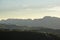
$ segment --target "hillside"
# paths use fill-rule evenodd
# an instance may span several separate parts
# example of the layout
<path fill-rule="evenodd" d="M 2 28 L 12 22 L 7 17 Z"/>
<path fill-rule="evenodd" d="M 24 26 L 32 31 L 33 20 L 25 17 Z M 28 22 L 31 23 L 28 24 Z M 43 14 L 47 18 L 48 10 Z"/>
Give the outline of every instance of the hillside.
<path fill-rule="evenodd" d="M 21 32 L 15 31 L 11 31 L 7 32 L 3 31 L 5 32 L 0 32 L 0 38 L 1 38 L 3 39 L 1 40 L 6 39 L 10 40 L 8 39 L 13 40 L 60 40 L 60 36 L 59 38 L 58 36 L 53 34 L 43 33 L 31 32 L 27 31 L 29 32 L 25 31 L 19 31 Z"/>
<path fill-rule="evenodd" d="M 8 31 L 6 32 L 11 31 L 30 31 L 35 32 L 48 33 L 53 33 L 59 36 L 60 36 L 60 29 L 54 29 L 41 27 L 33 27 L 23 26 L 11 25 L 4 24 L 0 24 L 0 31 Z"/>

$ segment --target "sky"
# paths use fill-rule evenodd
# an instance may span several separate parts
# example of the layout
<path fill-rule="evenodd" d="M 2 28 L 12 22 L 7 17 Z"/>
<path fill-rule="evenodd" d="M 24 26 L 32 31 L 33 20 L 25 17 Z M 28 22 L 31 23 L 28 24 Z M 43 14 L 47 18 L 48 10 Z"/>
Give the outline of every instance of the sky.
<path fill-rule="evenodd" d="M 25 19 L 29 18 L 33 19 L 37 18 L 41 18 L 45 16 L 51 16 L 60 17 L 60 0 L 0 0 L 0 19 L 5 19 L 12 18 Z"/>

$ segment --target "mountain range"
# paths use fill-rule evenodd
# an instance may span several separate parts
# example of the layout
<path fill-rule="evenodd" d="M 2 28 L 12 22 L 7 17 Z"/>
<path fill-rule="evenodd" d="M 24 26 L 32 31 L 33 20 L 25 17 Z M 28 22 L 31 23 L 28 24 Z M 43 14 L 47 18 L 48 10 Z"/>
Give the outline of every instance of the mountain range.
<path fill-rule="evenodd" d="M 2 20 L 1 19 L 0 24 L 4 24 L 13 25 L 22 26 L 35 27 L 43 27 L 56 29 L 60 29 L 60 18 L 56 17 L 46 16 L 45 17 L 38 19 L 33 19 L 35 20 L 29 19 L 12 19 Z"/>

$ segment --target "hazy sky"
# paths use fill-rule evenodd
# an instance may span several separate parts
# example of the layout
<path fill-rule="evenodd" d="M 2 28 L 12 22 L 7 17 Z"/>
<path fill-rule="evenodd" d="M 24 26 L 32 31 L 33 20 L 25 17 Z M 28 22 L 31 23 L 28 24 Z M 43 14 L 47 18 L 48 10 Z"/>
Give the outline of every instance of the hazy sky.
<path fill-rule="evenodd" d="M 0 19 L 11 18 L 33 18 L 31 19 L 36 18 L 40 18 L 46 16 L 53 16 L 60 17 L 60 0 L 0 0 Z"/>

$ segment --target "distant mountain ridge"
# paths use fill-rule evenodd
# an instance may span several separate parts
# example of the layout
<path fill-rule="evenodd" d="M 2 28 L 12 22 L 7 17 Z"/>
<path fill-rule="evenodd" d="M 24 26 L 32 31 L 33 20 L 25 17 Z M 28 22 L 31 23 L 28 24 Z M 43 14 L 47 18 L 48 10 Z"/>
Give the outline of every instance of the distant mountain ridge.
<path fill-rule="evenodd" d="M 1 19 L 0 24 L 10 24 L 14 25 L 23 26 L 35 27 L 39 26 L 42 27 L 46 27 L 51 28 L 60 29 L 60 18 L 55 17 L 45 16 L 44 18 L 40 19 L 33 19 L 35 20 L 29 19 L 12 19 L 2 20 Z"/>

